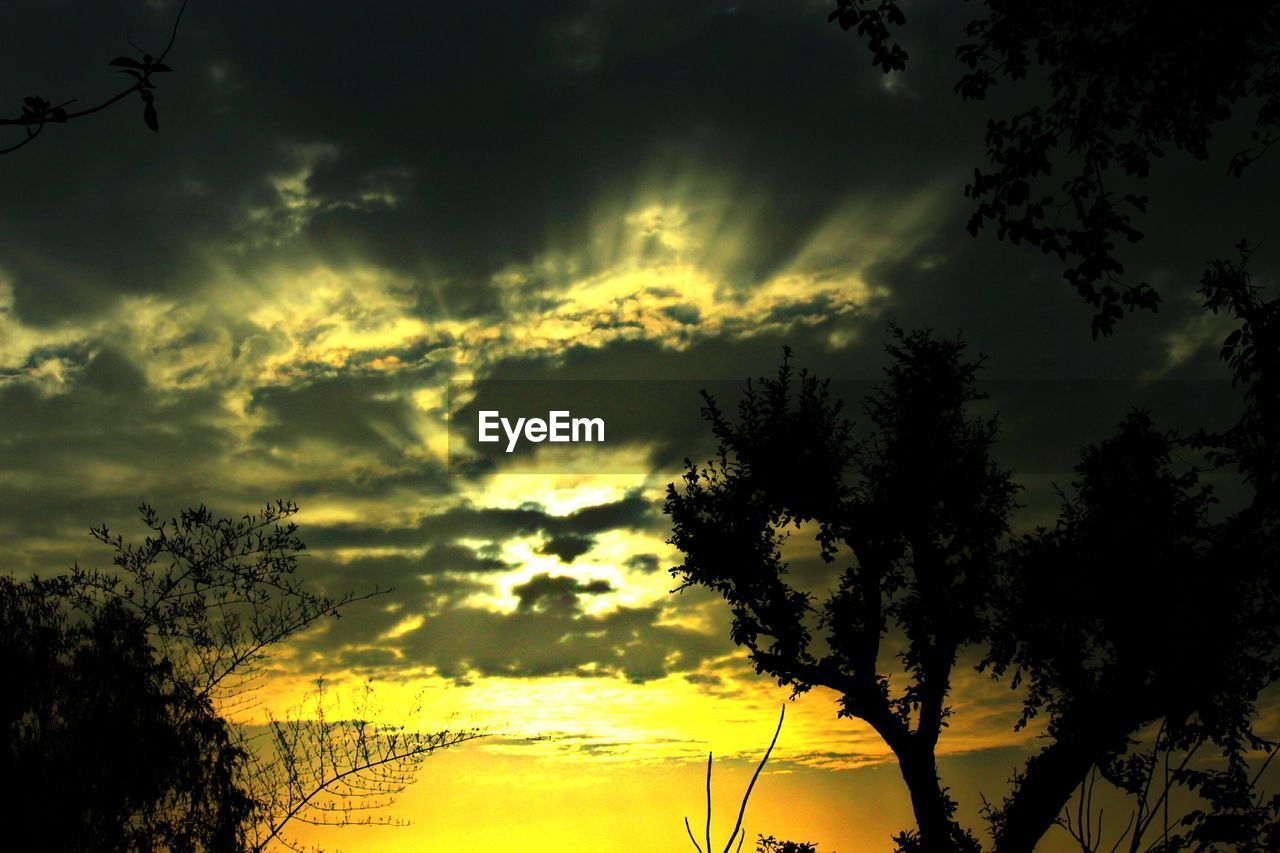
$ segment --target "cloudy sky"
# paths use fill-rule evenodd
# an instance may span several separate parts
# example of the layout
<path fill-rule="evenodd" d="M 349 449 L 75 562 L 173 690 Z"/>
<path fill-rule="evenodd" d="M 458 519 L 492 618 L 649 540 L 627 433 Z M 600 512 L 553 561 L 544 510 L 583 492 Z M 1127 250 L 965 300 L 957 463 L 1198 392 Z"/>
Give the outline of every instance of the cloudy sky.
<path fill-rule="evenodd" d="M 162 133 L 148 132 L 134 103 L 58 128 L 0 163 L 0 538 L 10 571 L 23 574 L 107 560 L 85 531 L 103 520 L 124 531 L 141 500 L 169 514 L 199 502 L 236 516 L 279 496 L 299 501 L 307 580 L 334 590 L 396 589 L 305 635 L 278 659 L 271 700 L 287 706 L 320 674 L 338 686 L 373 678 L 392 711 L 421 693 L 428 721 L 483 724 L 505 735 L 434 758 L 399 810 L 414 826 L 338 836 L 346 849 L 680 850 L 687 844 L 680 817 L 701 815 L 701 760 L 715 750 L 723 825 L 787 694 L 753 675 L 727 636 L 727 610 L 709 594 L 674 595 L 660 496 L 684 457 L 707 453 L 696 388 L 773 372 L 785 343 L 819 375 L 867 381 L 882 367 L 886 321 L 963 333 L 1010 393 L 1009 454 L 1024 453 L 1028 524 L 1077 445 L 1101 438 L 1134 393 L 1156 394 L 1171 416 L 1196 415 L 1223 379 L 1214 359 L 1221 328 L 1198 315 L 1192 293 L 1206 258 L 1226 255 L 1242 235 L 1265 243 L 1254 270 L 1264 284 L 1274 264 L 1274 158 L 1232 182 L 1222 166 L 1171 156 L 1157 165 L 1146 240 L 1123 257 L 1165 294 L 1161 314 L 1126 318 L 1114 339 L 1090 341 L 1088 310 L 1035 251 L 967 235 L 964 183 L 981 162 L 984 119 L 1013 101 L 966 105 L 952 94 L 964 5 L 924 0 L 909 5 L 909 70 L 889 78 L 872 68 L 857 38 L 824 22 L 831 3 L 794 0 L 301 3 L 192 1 L 157 97 Z M 840 850 L 881 850 L 910 817 L 896 769 L 867 728 L 835 718 L 831 695 L 815 692 L 795 704 L 749 815 L 748 831 L 814 840 Z M 112 93 L 111 56 L 163 45 L 176 8 L 171 1 L 22 2 L 3 10 L 3 98 L 92 99 Z M 536 381 L 540 396 L 617 410 L 632 427 L 607 446 L 554 445 L 469 467 L 450 457 L 449 410 Z M 974 672 L 960 671 L 942 767 L 972 821 L 981 791 L 994 800 L 1030 741 L 1011 731 L 1018 697 Z M 825 588 L 815 548 L 798 538 L 792 555 L 800 575 Z"/>

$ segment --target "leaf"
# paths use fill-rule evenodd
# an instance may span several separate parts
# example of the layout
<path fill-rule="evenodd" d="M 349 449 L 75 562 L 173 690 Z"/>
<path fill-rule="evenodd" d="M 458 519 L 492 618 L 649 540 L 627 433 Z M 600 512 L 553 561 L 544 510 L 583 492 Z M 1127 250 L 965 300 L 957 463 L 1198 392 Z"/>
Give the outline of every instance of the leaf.
<path fill-rule="evenodd" d="M 154 104 L 154 100 L 147 99 L 144 110 L 144 121 L 151 130 L 155 132 L 159 132 L 158 117 L 157 112 Z"/>
<path fill-rule="evenodd" d="M 142 69 L 146 67 L 136 60 L 129 57 L 119 56 L 109 62 L 109 66 L 114 66 L 124 68 Z"/>

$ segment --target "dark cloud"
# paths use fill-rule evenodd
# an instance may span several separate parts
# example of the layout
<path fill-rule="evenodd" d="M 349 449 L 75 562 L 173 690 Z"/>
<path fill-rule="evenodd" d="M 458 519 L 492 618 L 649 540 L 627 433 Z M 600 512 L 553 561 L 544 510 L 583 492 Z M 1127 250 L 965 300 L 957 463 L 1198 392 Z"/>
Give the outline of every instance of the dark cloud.
<path fill-rule="evenodd" d="M 526 582 L 512 588 L 519 600 L 518 609 L 522 611 L 532 611 L 553 610 L 571 612 L 580 610 L 579 597 L 585 595 L 599 595 L 614 591 L 609 582 L 601 579 L 585 581 L 566 576 L 554 576 L 547 573 L 539 573 Z"/>
<path fill-rule="evenodd" d="M 590 243 L 592 210 L 615 195 L 644 194 L 646 180 L 698 178 L 700 162 L 731 182 L 750 174 L 752 196 L 769 198 L 770 222 L 732 263 L 734 278 L 757 282 L 795 253 L 817 221 L 852 189 L 926 181 L 920 164 L 950 157 L 934 144 L 949 112 L 887 97 L 848 39 L 807 7 L 745 2 L 730 16 L 720 4 L 661 0 L 639 17 L 622 8 L 563 0 L 534 7 L 443 3 L 333 6 L 318 16 L 303 4 L 225 3 L 212 10 L 190 9 L 159 98 L 164 133 L 146 134 L 135 110 L 112 110 L 91 130 L 77 125 L 31 151 L 20 174 L 0 174 L 0 187 L 31 200 L 4 220 L 13 248 L 0 257 L 16 276 L 21 314 L 42 321 L 92 307 L 118 292 L 179 292 L 214 272 L 202 247 L 249 243 L 234 263 L 246 270 L 273 257 L 303 253 L 339 264 L 359 258 L 435 281 L 422 291 L 422 310 L 463 315 L 494 307 L 487 276 L 505 263 L 544 252 L 548 233 L 567 243 Z M 14 84 L 61 92 L 109 90 L 110 76 L 94 74 L 104 60 L 127 49 L 124 34 L 156 41 L 174 10 L 139 1 L 89 8 L 83 18 L 59 22 L 57 43 L 24 40 L 11 46 L 4 68 Z M 9 8 L 10 32 L 53 32 L 49 7 L 31 1 Z M 292 176 L 306 203 L 281 195 L 280 176 Z M 904 128 L 899 138 L 885 138 L 885 127 Z M 87 145 L 89 131 L 112 144 Z M 55 247 L 58 264 L 41 263 Z"/>
<path fill-rule="evenodd" d="M 633 493 L 618 501 L 585 507 L 560 517 L 553 528 L 582 535 L 587 535 L 617 529 L 642 529 L 652 524 L 654 507 L 638 493 Z"/>
<path fill-rule="evenodd" d="M 483 573 L 505 571 L 514 567 L 499 558 L 496 554 L 496 548 L 483 549 L 475 549 L 455 543 L 435 543 L 428 548 L 421 559 L 422 565 L 431 567 L 433 572 Z"/>
<path fill-rule="evenodd" d="M 191 500 L 192 479 L 214 471 L 233 445 L 233 438 L 218 426 L 221 410 L 218 394 L 202 389 L 161 394 L 151 388 L 139 367 L 117 350 L 103 349 L 71 376 L 64 393 L 47 394 L 30 382 L 11 380 L 0 383 L 0 419 L 5 433 L 0 441 L 0 468 L 10 482 L 23 486 L 0 489 L 1 529 L 17 538 L 74 534 L 94 523 L 128 514 L 143 498 Z M 118 496 L 116 479 L 121 475 L 149 481 L 150 494 Z"/>
<path fill-rule="evenodd" d="M 982 157 L 982 120 L 1014 103 L 1017 89 L 998 88 L 993 104 L 964 105 L 950 89 L 961 70 L 952 59 L 968 10 L 929 2 L 903 31 L 912 60 L 905 74 L 889 79 L 870 68 L 858 39 L 824 23 L 824 10 L 809 4 L 687 2 L 658 0 L 637 16 L 624 5 L 566 0 L 529 6 L 448 3 L 334 4 L 319 16 L 299 1 L 260 5 L 240 0 L 189 11 L 160 98 L 163 133 L 146 133 L 137 110 L 124 107 L 58 131 L 23 152 L 22 169 L 0 169 L 0 190 L 24 201 L 1 214 L 7 239 L 0 262 L 15 278 L 20 315 L 45 322 L 92 310 L 121 292 L 182 292 L 223 268 L 248 271 L 279 256 L 324 258 L 339 266 L 360 258 L 421 278 L 421 311 L 461 316 L 495 307 L 489 273 L 545 251 L 549 234 L 565 245 L 590 243 L 593 210 L 614 196 L 642 196 L 645 182 L 715 173 L 767 202 L 767 214 L 729 271 L 735 282 L 759 282 L 793 253 L 829 211 L 849 196 L 887 188 L 900 195 L 943 181 L 953 187 L 953 209 L 930 246 L 943 266 L 920 289 L 895 289 L 895 304 L 975 328 L 989 308 L 1002 319 L 1049 302 L 1053 317 L 1075 304 L 1050 263 L 1040 283 L 1036 256 L 982 238 L 978 267 L 958 262 L 968 244 L 961 186 Z M 60 7 L 27 0 L 6 5 L 7 42 L 0 64 L 13 91 L 84 97 L 112 91 L 104 60 L 129 49 L 126 34 L 147 46 L 162 43 L 176 4 L 140 0 L 84 7 L 71 17 Z M 1190 260 L 1188 285 L 1203 259 L 1258 226 L 1270 172 L 1230 185 L 1216 172 L 1173 159 L 1156 174 L 1152 235 L 1167 266 L 1169 248 Z M 256 227 L 278 243 L 228 251 L 244 240 L 251 210 Z M 290 207 L 276 179 L 296 175 L 305 210 Z M 1226 198 L 1234 199 L 1208 220 L 1198 214 L 1204 198 Z M 993 291 L 1036 294 L 1015 306 L 990 297 Z M 907 285 L 905 273 L 885 270 L 884 281 Z M 1134 269 L 1156 263 L 1135 248 Z"/>
<path fill-rule="evenodd" d="M 591 537 L 572 534 L 564 534 L 552 537 L 538 547 L 536 552 L 546 555 L 555 555 L 562 563 L 571 564 L 577 558 L 587 553 L 595 545 L 595 540 Z"/>
<path fill-rule="evenodd" d="M 328 377 L 289 386 L 274 386 L 255 390 L 247 411 L 265 414 L 270 422 L 256 431 L 255 438 L 267 446 L 279 445 L 292 446 L 308 439 L 321 439 L 337 446 L 398 453 L 420 441 L 412 427 L 412 404 L 406 399 L 386 399 L 388 381 L 376 376 L 353 375 Z"/>
<path fill-rule="evenodd" d="M 510 570 L 516 567 L 500 559 L 494 547 L 473 548 L 456 542 L 439 542 L 428 546 L 420 556 L 395 555 L 364 555 L 347 562 L 340 562 L 324 557 L 308 557 L 303 567 L 308 582 L 320 583 L 334 592 L 350 589 L 360 591 L 373 588 L 394 589 L 411 597 L 425 586 L 438 591 L 444 583 L 477 583 L 480 589 L 489 589 L 487 583 L 466 576 L 482 576 Z"/>
<path fill-rule="evenodd" d="M 659 559 L 655 554 L 636 554 L 631 556 L 626 560 L 625 565 L 629 568 L 646 573 L 652 573 L 657 571 L 661 565 Z"/>
<path fill-rule="evenodd" d="M 508 537 L 541 533 L 552 539 L 559 537 L 575 537 L 580 541 L 595 534 L 617 529 L 643 529 L 655 523 L 655 508 L 640 495 L 633 493 L 615 502 L 582 508 L 562 516 L 552 515 L 536 504 L 512 508 L 479 507 L 464 505 L 452 507 L 439 514 L 424 517 L 415 527 L 380 528 L 349 524 L 312 527 L 311 540 L 317 545 L 328 547 L 357 547 L 377 544 L 402 547 L 418 547 L 447 539 L 470 538 L 496 540 Z"/>
<path fill-rule="evenodd" d="M 304 504 L 303 536 L 318 554 L 302 571 L 331 588 L 396 587 L 398 596 L 368 602 L 317 640 L 317 664 L 429 665 L 448 675 L 613 674 L 639 681 L 693 669 L 728 641 L 658 624 L 655 607 L 585 616 L 579 598 L 608 591 L 568 577 L 528 582 L 516 613 L 498 614 L 465 606 L 490 574 L 508 570 L 496 547 L 513 536 L 536 536 L 566 564 L 611 529 L 661 533 L 666 519 L 642 494 L 557 517 L 535 503 L 508 509 L 460 503 L 405 527 L 396 524 L 421 497 L 440 506 L 461 480 L 423 456 L 413 393 L 446 377 L 451 335 L 385 348 L 409 368 L 379 373 L 364 361 L 290 365 L 285 374 L 239 389 L 237 374 L 186 370 L 161 389 L 146 370 L 222 339 L 236 363 L 282 355 L 250 320 L 242 295 L 268 292 L 288 318 L 309 294 L 281 289 L 279 280 L 319 265 L 334 269 L 358 303 L 365 294 L 352 272 L 372 265 L 395 274 L 409 313 L 424 320 L 480 318 L 513 337 L 502 307 L 516 296 L 554 312 L 563 278 L 538 260 L 562 255 L 583 280 L 620 262 L 655 263 L 671 251 L 653 233 L 620 256 L 620 218 L 645 205 L 676 205 L 735 250 L 712 259 L 719 299 L 741 300 L 796 258 L 847 203 L 872 200 L 863 227 L 820 275 L 848 266 L 883 294 L 873 310 L 834 317 L 823 295 L 773 307 L 769 320 L 804 324 L 669 341 L 642 338 L 633 319 L 600 318 L 629 336 L 603 345 L 573 338 L 551 352 L 509 354 L 484 368 L 504 380 L 670 380 L 621 394 L 615 411 L 654 444 L 651 466 L 674 477 L 684 457 L 704 458 L 711 446 L 696 390 L 708 386 L 730 406 L 744 377 L 773 374 L 784 342 L 817 375 L 866 380 L 880 375 L 885 313 L 907 325 L 965 332 L 995 378 L 1041 381 L 1044 389 L 992 400 L 1005 415 L 1007 461 L 1027 471 L 1068 469 L 1075 448 L 1104 434 L 1135 393 L 1135 377 L 1166 368 L 1170 340 L 1197 312 L 1189 293 L 1206 259 L 1274 229 L 1276 157 L 1231 183 L 1216 163 L 1160 162 L 1152 182 L 1146 241 L 1126 251 L 1127 277 L 1153 277 L 1166 293 L 1161 315 L 1129 317 L 1113 340 L 1088 340 L 1088 310 L 1063 282 L 1054 259 L 966 232 L 965 181 L 982 159 L 983 120 L 1015 102 L 1005 87 L 988 104 L 964 105 L 952 93 L 964 5 L 927 0 L 905 30 L 911 67 L 889 87 L 853 36 L 825 23 L 822 3 L 654 1 L 643 9 L 614 2 L 328 4 L 228 2 L 192 4 L 158 95 L 162 133 L 147 132 L 135 103 L 48 132 L 35 144 L 0 161 L 0 298 L 0 324 L 20 320 L 54 336 L 0 364 L 0 528 L 11 570 L 49 569 L 96 553 L 82 531 L 97 521 L 126 521 L 143 498 L 170 512 L 204 500 L 235 516 L 284 489 Z M 0 66 L 10 104 L 29 93 L 88 103 L 113 91 L 110 57 L 163 42 L 176 4 L 142 0 L 82 5 L 19 0 L 5 5 Z M 219 310 L 167 344 L 127 342 L 123 320 L 152 306 L 151 295 L 183 308 L 209 297 Z M 935 190 L 931 211 L 906 235 L 911 251 L 872 252 L 897 204 Z M 1231 403 L 1199 386 L 1152 403 L 1174 421 L 1221 413 Z M 1161 376 L 1218 376 L 1211 334 Z M 362 464 L 356 473 L 279 461 L 317 444 Z M 308 497 L 324 507 L 371 506 L 353 523 L 306 524 Z M 709 328 L 714 319 L 691 300 L 664 309 L 682 330 Z M 62 364 L 67 381 L 49 389 L 18 377 L 46 362 Z M 421 554 L 332 559 L 336 548 L 421 550 Z M 1079 396 L 1060 379 L 1116 382 L 1105 394 Z M 370 642 L 415 613 L 426 622 L 393 642 Z M 1274 277 L 1274 256 L 1263 250 L 1252 264 L 1259 281 Z M 625 562 L 633 571 L 658 572 L 660 560 L 647 552 Z M 251 422 L 238 418 L 229 391 L 244 392 Z M 499 285 L 494 274 L 517 265 L 521 281 Z M 821 567 L 798 564 L 817 583 Z"/>
<path fill-rule="evenodd" d="M 709 689 L 715 689 L 723 687 L 724 683 L 724 679 L 720 676 L 715 674 L 697 673 L 687 673 L 683 677 L 688 683 Z"/>
<path fill-rule="evenodd" d="M 599 615 L 585 615 L 570 607 L 522 608 L 512 613 L 497 613 L 470 607 L 451 607 L 428 617 L 421 627 L 371 649 L 367 647 L 368 634 L 362 632 L 363 642 L 349 642 L 351 635 L 332 633 L 308 640 L 317 667 L 382 667 L 393 656 L 398 667 L 430 666 L 444 677 L 461 682 L 476 675 L 521 678 L 554 676 L 619 677 L 638 683 L 695 670 L 703 663 L 731 650 L 728 639 L 659 623 L 660 607 L 621 608 Z M 382 620 L 389 627 L 395 621 L 389 616 Z"/>

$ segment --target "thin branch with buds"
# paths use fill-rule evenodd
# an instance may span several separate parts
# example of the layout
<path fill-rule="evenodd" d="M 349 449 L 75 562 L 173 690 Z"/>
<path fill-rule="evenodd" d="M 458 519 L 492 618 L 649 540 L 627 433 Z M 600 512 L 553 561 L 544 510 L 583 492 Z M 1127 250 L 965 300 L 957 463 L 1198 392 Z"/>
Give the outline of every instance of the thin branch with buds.
<path fill-rule="evenodd" d="M 26 133 L 18 142 L 0 149 L 0 155 L 12 153 L 35 141 L 49 124 L 62 124 L 101 112 L 137 93 L 142 102 L 144 123 L 153 131 L 159 131 L 158 115 L 155 103 L 155 75 L 172 71 L 165 61 L 175 44 L 180 24 L 189 0 L 184 0 L 175 17 L 166 46 L 157 57 L 143 50 L 139 59 L 119 55 L 108 65 L 133 80 L 130 85 L 98 103 L 81 109 L 68 109 L 78 101 L 73 98 L 56 104 L 40 96 L 28 96 L 24 98 L 21 112 L 13 116 L 0 116 L 0 127 L 20 127 Z"/>

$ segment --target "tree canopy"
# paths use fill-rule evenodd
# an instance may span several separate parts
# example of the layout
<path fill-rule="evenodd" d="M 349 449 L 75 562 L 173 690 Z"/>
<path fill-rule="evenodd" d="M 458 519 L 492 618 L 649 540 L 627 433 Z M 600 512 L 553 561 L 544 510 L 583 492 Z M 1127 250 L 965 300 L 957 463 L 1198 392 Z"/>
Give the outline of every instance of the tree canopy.
<path fill-rule="evenodd" d="M 984 101 L 995 87 L 1025 81 L 1036 89 L 1028 105 L 1007 116 L 992 116 L 986 123 L 987 166 L 977 168 L 965 193 L 976 202 L 968 229 L 975 234 L 992 224 L 999 238 L 1032 246 L 1064 262 L 1064 278 L 1095 310 L 1092 334 L 1110 334 L 1127 309 L 1157 310 L 1161 296 L 1149 283 L 1126 275 L 1121 246 L 1144 238 L 1138 223 L 1150 200 L 1139 188 L 1161 158 L 1177 150 L 1202 161 L 1211 158 L 1213 138 L 1236 112 L 1247 111 L 1253 118 L 1248 140 L 1222 157 L 1226 171 L 1238 177 L 1280 138 L 1280 8 L 1266 0 L 1248 0 L 1211 8 L 1191 2 L 1095 2 L 1091 0 L 984 0 L 955 53 L 962 66 L 955 89 L 963 98 Z M 909 56 L 896 39 L 897 30 L 910 24 L 897 0 L 838 0 L 828 19 L 864 38 L 873 62 L 888 74 L 906 68 Z"/>
<path fill-rule="evenodd" d="M 734 422 L 707 396 L 704 413 L 719 441 L 718 458 L 701 467 L 688 462 L 681 489 L 670 485 L 665 509 L 672 516 L 672 542 L 686 557 L 674 571 L 683 588 L 701 584 L 722 594 L 733 610 L 732 639 L 748 649 L 756 669 L 801 692 L 819 684 L 840 694 L 840 715 L 866 720 L 897 756 L 920 828 L 899 838 L 903 849 L 977 849 L 976 842 L 954 820 L 955 804 L 939 782 L 934 753 L 947 717 L 951 674 L 960 650 L 984 639 L 994 561 L 1017 490 L 1010 477 L 990 456 L 996 424 L 969 416 L 965 405 L 981 397 L 974 384 L 979 363 L 965 359 L 963 342 L 893 328 L 892 364 L 883 387 L 866 402 L 872 436 L 858 443 L 828 385 L 784 362 L 777 377 L 749 387 Z M 846 561 L 835 590 L 819 602 L 787 582 L 780 530 L 791 526 L 812 525 L 826 561 Z M 890 626 L 906 638 L 899 649 L 885 639 Z M 889 680 L 895 672 L 906 687 L 892 693 Z M 823 644 L 814 644 L 813 631 L 822 633 Z"/>
<path fill-rule="evenodd" d="M 871 433 L 860 441 L 827 383 L 792 369 L 788 352 L 776 378 L 748 384 L 734 419 L 708 396 L 702 412 L 719 444 L 715 458 L 699 466 L 687 460 L 682 483 L 669 485 L 665 508 L 684 562 L 672 570 L 682 589 L 697 585 L 719 592 L 732 609 L 730 637 L 747 650 L 756 669 L 801 692 L 822 685 L 839 694 L 839 715 L 866 720 L 894 753 L 910 796 L 918 827 L 897 836 L 898 850 L 979 850 L 980 842 L 955 819 L 955 805 L 938 775 L 935 751 L 948 718 L 951 677 L 962 650 L 979 653 L 980 667 L 1024 690 L 1022 724 L 1043 713 L 1048 741 L 1014 775 L 1008 798 L 986 810 L 994 851 L 1031 851 L 1095 772 L 1137 803 L 1128 834 L 1134 850 L 1216 849 L 1215 844 L 1269 850 L 1280 831 L 1280 798 L 1262 795 L 1257 761 L 1278 749 L 1256 731 L 1258 696 L 1280 678 L 1280 513 L 1275 496 L 1275 300 L 1263 300 L 1240 265 L 1222 265 L 1206 275 L 1202 291 L 1208 310 L 1230 310 L 1238 322 L 1221 351 L 1242 391 L 1242 414 L 1230 430 L 1182 435 L 1160 430 L 1146 412 L 1133 410 L 1110 437 L 1084 447 L 1055 525 L 1013 536 L 1016 482 L 992 455 L 998 422 L 973 416 L 979 361 L 965 359 L 963 341 L 893 328 L 885 379 L 864 405 Z M 839 564 L 834 589 L 821 598 L 791 582 L 782 547 L 786 534 L 810 532 L 828 563 Z M 1204 466 L 1235 471 L 1248 499 L 1234 509 L 1219 509 L 1214 491 L 1200 477 Z M 1177 788 L 1200 804 L 1158 827 L 1152 822 Z M 1164 765 L 1163 789 L 1152 804 L 1154 768 Z"/>
<path fill-rule="evenodd" d="M 0 701 L 0 722 L 5 734 L 0 773 L 7 834 L 39 843 L 40 849 L 77 851 L 154 849 L 228 851 L 244 849 L 254 804 L 243 775 L 249 756 L 230 725 L 216 713 L 209 700 L 176 677 L 171 662 L 153 653 L 145 622 L 118 601 L 108 602 L 89 619 L 68 610 L 53 585 L 43 582 L 25 584 L 0 576 L 0 630 L 6 638 L 2 653 L 7 686 Z"/>
<path fill-rule="evenodd" d="M 92 534 L 115 551 L 113 570 L 75 568 L 61 576 L 20 582 L 0 575 L 0 629 L 13 639 L 2 651 L 11 674 L 0 712 L 7 734 L 3 802 L 10 824 L 31 828 L 33 838 L 47 838 L 49 850 L 262 850 L 281 845 L 296 849 L 289 830 L 298 824 L 333 825 L 394 823 L 386 811 L 434 752 L 484 735 L 475 729 L 428 731 L 383 720 L 369 690 L 347 712 L 337 714 L 322 692 L 296 716 L 271 716 L 257 731 L 233 720 L 233 714 L 251 704 L 269 654 L 290 636 L 383 590 L 332 597 L 304 585 L 295 574 L 304 546 L 291 519 L 297 506 L 280 500 L 240 519 L 219 517 L 201 505 L 166 520 L 145 504 L 140 513 L 150 535 L 137 545 L 101 526 Z"/>

